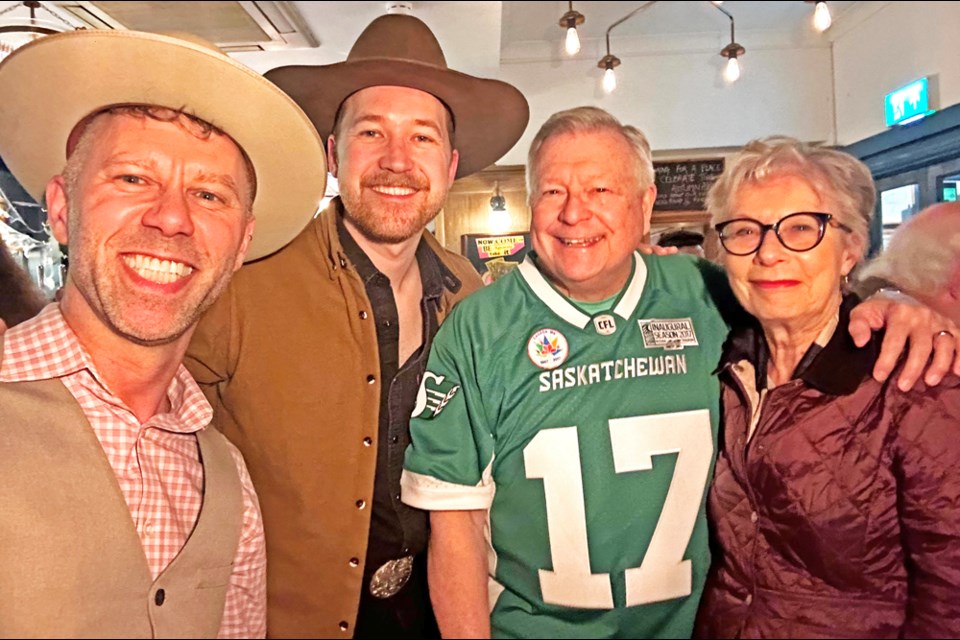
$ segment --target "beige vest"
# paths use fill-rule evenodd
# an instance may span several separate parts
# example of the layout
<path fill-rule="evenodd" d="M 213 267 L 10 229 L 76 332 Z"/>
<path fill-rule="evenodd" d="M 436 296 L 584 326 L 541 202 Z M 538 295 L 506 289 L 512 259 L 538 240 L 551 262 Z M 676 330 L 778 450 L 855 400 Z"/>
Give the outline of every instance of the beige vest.
<path fill-rule="evenodd" d="M 221 621 L 228 584 L 242 526 L 242 493 L 238 472 L 222 435 L 208 427 L 197 434 L 204 471 L 204 500 L 196 526 L 180 553 L 154 582 L 135 527 L 118 483 L 99 442 L 75 399 L 58 379 L 38 382 L 0 383 L 0 637 L 216 637 Z"/>

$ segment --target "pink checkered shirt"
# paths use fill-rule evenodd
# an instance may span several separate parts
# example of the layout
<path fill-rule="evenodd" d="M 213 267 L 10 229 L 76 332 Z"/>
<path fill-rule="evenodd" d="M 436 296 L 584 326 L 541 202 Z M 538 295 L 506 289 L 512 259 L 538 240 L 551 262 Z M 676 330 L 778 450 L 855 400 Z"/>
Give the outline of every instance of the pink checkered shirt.
<path fill-rule="evenodd" d="M 96 434 L 115 473 L 135 525 L 154 579 L 165 569 L 183 547 L 198 518 L 202 502 L 203 472 L 195 437 L 187 437 L 208 425 L 212 415 L 211 407 L 186 369 L 182 365 L 166 391 L 172 412 L 157 414 L 141 425 L 131 411 L 105 385 L 90 358 L 63 317 L 57 304 L 49 305 L 34 318 L 6 331 L 0 373 L 0 383 L 59 378 L 78 402 Z M 251 479 L 239 451 L 231 445 L 243 488 L 243 524 L 218 637 L 225 638 L 266 637 L 266 558 L 261 515 Z"/>

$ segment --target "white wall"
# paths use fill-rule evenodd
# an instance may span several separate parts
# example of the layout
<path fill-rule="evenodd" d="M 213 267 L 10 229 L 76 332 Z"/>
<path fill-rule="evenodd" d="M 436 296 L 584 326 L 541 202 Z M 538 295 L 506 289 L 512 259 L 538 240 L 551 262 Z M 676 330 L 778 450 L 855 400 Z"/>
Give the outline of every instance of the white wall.
<path fill-rule="evenodd" d="M 885 3 L 863 3 L 867 5 L 880 5 L 848 29 L 837 34 L 834 41 L 834 65 L 836 84 L 837 142 L 842 145 L 850 144 L 886 130 L 883 101 L 886 94 L 923 76 L 939 75 L 940 109 L 960 103 L 960 2 L 889 2 Z"/>
<path fill-rule="evenodd" d="M 797 38 L 796 34 L 758 32 L 738 34 L 738 40 L 747 50 L 742 61 L 742 78 L 730 86 L 722 81 L 721 72 L 725 60 L 718 52 L 729 41 L 724 31 L 686 38 L 611 39 L 611 51 L 623 61 L 617 69 L 618 90 L 607 96 L 600 87 L 601 72 L 596 63 L 606 51 L 603 41 L 586 42 L 578 58 L 560 60 L 555 53 L 535 47 L 505 49 L 499 78 L 515 84 L 527 97 L 531 107 L 531 123 L 521 141 L 501 160 L 499 164 L 525 164 L 525 152 L 540 125 L 555 111 L 582 105 L 593 105 L 605 108 L 623 121 L 640 127 L 649 137 L 652 147 L 660 156 L 672 150 L 688 150 L 687 155 L 703 155 L 707 148 L 736 148 L 755 138 L 773 134 L 788 134 L 810 141 L 834 141 L 832 64 L 829 40 L 822 38 Z"/>

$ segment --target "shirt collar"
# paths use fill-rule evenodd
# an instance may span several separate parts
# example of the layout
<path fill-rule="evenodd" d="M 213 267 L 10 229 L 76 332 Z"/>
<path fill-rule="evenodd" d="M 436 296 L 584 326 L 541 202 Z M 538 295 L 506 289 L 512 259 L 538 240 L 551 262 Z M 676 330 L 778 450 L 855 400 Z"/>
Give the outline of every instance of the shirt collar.
<path fill-rule="evenodd" d="M 110 389 L 97 370 L 91 358 L 63 316 L 58 303 L 51 303 L 33 318 L 15 326 L 2 334 L 3 346 L 0 361 L 0 383 L 39 381 L 61 378 L 87 370 L 100 390 L 101 399 L 126 408 L 125 404 Z M 212 408 L 182 363 L 167 388 L 166 395 L 171 408 L 169 413 L 158 414 L 152 418 L 161 428 L 179 432 L 194 432 L 207 425 L 212 417 Z"/>
<path fill-rule="evenodd" d="M 2 357 L 0 361 L 0 382 L 34 381 L 62 377 L 86 369 L 95 373 L 95 368 L 90 358 L 63 317 L 58 303 L 50 303 L 36 316 L 7 330 L 3 335 L 4 341 Z"/>
<path fill-rule="evenodd" d="M 864 379 L 871 375 L 873 366 L 879 354 L 880 337 L 875 333 L 867 345 L 858 349 L 847 331 L 851 311 L 859 302 L 859 298 L 852 294 L 844 297 L 840 307 L 837 328 L 824 346 L 813 343 L 799 363 L 793 377 L 824 393 L 832 395 L 849 395 L 857 389 Z M 721 369 L 745 359 L 755 365 L 757 389 L 766 388 L 766 372 L 769 353 L 764 335 L 759 323 L 754 319 L 751 323 L 733 330 L 724 347 Z"/>
<path fill-rule="evenodd" d="M 429 246 L 425 238 L 421 237 L 416 250 L 416 257 L 420 271 L 424 299 L 439 299 L 442 293 L 445 285 L 446 269 L 439 258 Z M 367 286 L 376 275 L 382 275 L 346 228 L 343 217 L 342 208 L 338 206 L 336 216 L 337 234 L 346 256 Z M 452 291 L 459 289 L 459 282 L 452 273 L 448 274 L 456 280 L 456 289 L 452 283 L 447 283 Z"/>
<path fill-rule="evenodd" d="M 520 275 L 541 301 L 549 307 L 551 311 L 569 323 L 581 329 L 588 325 L 592 317 L 581 310 L 553 286 L 538 265 L 538 257 L 535 251 L 530 251 L 518 267 Z M 647 277 L 647 268 L 645 259 L 636 251 L 633 255 L 633 267 L 631 275 L 618 295 L 619 299 L 613 309 L 613 313 L 627 320 L 633 315 L 643 294 Z"/>

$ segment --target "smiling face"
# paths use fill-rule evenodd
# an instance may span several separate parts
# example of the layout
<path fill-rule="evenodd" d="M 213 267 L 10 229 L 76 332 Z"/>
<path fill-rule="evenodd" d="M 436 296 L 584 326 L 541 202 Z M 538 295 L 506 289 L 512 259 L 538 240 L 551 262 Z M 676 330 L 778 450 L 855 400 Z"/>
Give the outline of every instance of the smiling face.
<path fill-rule="evenodd" d="M 793 330 L 816 334 L 836 314 L 841 298 L 840 281 L 856 264 L 858 253 L 855 237 L 828 222 L 822 241 L 812 250 L 797 253 L 784 247 L 772 231 L 767 232 L 758 251 L 747 256 L 735 256 L 723 251 L 722 257 L 733 290 L 741 304 L 765 326 L 779 324 Z M 808 211 L 837 214 L 832 203 L 822 200 L 807 181 L 795 176 L 785 175 L 757 183 L 747 183 L 739 189 L 732 201 L 731 218 L 751 218 L 765 224 L 772 224 L 791 213 Z"/>
<path fill-rule="evenodd" d="M 539 152 L 537 180 L 532 199 L 532 241 L 545 274 L 567 295 L 581 301 L 598 301 L 617 294 L 623 287 L 632 270 L 632 255 L 646 232 L 656 194 L 654 185 L 643 189 L 637 175 L 635 155 L 628 141 L 615 130 L 601 129 L 595 131 L 558 134 L 546 140 Z"/>
<path fill-rule="evenodd" d="M 347 220 L 366 237 L 375 242 L 398 243 L 418 235 L 439 212 L 456 175 L 458 153 L 452 149 L 449 131 L 450 117 L 442 103 L 435 97 L 422 91 L 405 87 L 375 86 L 358 91 L 345 101 L 337 130 L 328 140 L 328 155 L 331 171 L 337 178 Z"/>
<path fill-rule="evenodd" d="M 83 160 L 68 189 L 63 177 L 55 177 L 46 188 L 51 224 L 58 241 L 69 245 L 70 269 L 63 300 L 64 316 L 82 304 L 114 332 L 138 344 L 166 344 L 183 336 L 226 287 L 232 273 L 241 266 L 253 229 L 249 198 L 250 187 L 241 151 L 231 139 L 214 131 L 204 138 L 192 123 L 182 118 L 171 122 L 123 114 L 106 114 L 95 119 L 75 153 Z"/>

